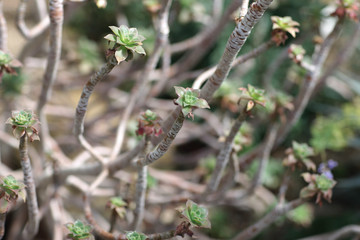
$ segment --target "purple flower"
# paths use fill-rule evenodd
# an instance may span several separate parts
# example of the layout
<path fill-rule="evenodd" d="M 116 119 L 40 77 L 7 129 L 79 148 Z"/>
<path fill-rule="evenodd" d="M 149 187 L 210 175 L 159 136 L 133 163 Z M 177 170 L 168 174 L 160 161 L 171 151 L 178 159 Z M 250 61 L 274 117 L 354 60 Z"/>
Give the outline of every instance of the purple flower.
<path fill-rule="evenodd" d="M 338 166 L 338 162 L 335 161 L 331 159 L 326 163 L 320 163 L 318 169 L 318 173 L 322 174 L 328 178 L 329 179 L 333 179 L 333 175 L 331 171 L 334 168 Z"/>
<path fill-rule="evenodd" d="M 327 165 L 330 170 L 338 166 L 338 162 L 331 159 L 327 162 Z"/>

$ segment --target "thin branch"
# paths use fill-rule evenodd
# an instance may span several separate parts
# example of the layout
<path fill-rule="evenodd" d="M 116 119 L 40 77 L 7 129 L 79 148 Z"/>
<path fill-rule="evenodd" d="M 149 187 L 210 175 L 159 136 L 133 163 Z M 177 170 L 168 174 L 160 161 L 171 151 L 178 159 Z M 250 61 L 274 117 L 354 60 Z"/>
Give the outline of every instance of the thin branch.
<path fill-rule="evenodd" d="M 135 199 L 136 203 L 136 207 L 134 211 L 134 217 L 133 228 L 137 231 L 141 231 L 141 225 L 144 217 L 145 199 L 146 192 L 147 186 L 147 166 L 141 166 L 139 167 L 138 168 L 138 176 L 136 186 L 136 194 Z"/>
<path fill-rule="evenodd" d="M 20 153 L 21 165 L 23 170 L 24 178 L 24 183 L 26 187 L 27 199 L 26 199 L 28 210 L 28 216 L 27 231 L 23 235 L 31 238 L 35 236 L 38 231 L 39 227 L 39 212 L 36 193 L 36 190 L 33 177 L 31 165 L 28 155 L 28 138 L 25 133 L 20 139 L 19 149 Z"/>
<path fill-rule="evenodd" d="M 17 10 L 17 13 L 16 24 L 19 30 L 23 36 L 27 39 L 31 39 L 36 37 L 43 33 L 50 25 L 50 18 L 47 16 L 41 20 L 38 24 L 31 29 L 28 29 L 28 28 L 25 23 L 25 14 L 28 1 L 29 0 L 21 0 L 21 1 Z M 51 5 L 51 0 L 50 3 Z"/>
<path fill-rule="evenodd" d="M 0 213 L 0 239 L 2 239 L 4 235 L 5 231 L 5 225 L 6 217 L 7 213 L 6 212 L 4 213 Z"/>
<path fill-rule="evenodd" d="M 329 53 L 335 41 L 340 34 L 344 21 L 344 19 L 339 19 L 336 24 L 331 33 L 327 37 L 322 44 L 317 52 L 313 56 L 313 66 L 312 71 L 308 72 L 304 80 L 304 84 L 302 88 L 295 101 L 295 110 L 290 113 L 288 117 L 288 121 L 285 127 L 282 128 L 278 135 L 277 139 L 277 143 L 282 142 L 284 138 L 292 127 L 298 120 L 301 116 L 311 97 L 313 92 L 318 84 L 321 71 Z"/>
<path fill-rule="evenodd" d="M 332 240 L 343 239 L 344 237 L 348 237 L 351 235 L 360 235 L 360 226 L 358 225 L 349 225 L 332 232 L 314 236 L 298 239 L 301 240 Z"/>
<path fill-rule="evenodd" d="M 250 194 L 253 193 L 254 189 L 259 186 L 262 182 L 264 173 L 271 154 L 271 151 L 274 146 L 276 141 L 276 136 L 280 125 L 276 125 L 271 128 L 271 129 L 268 135 L 265 145 L 262 157 L 260 161 L 260 163 L 256 173 L 253 179 L 253 181 L 249 191 Z"/>
<path fill-rule="evenodd" d="M 254 238 L 256 236 L 262 231 L 274 222 L 281 216 L 301 205 L 305 201 L 302 199 L 296 199 L 284 205 L 278 205 L 270 212 L 257 222 L 244 230 L 234 237 L 233 240 L 246 240 Z"/>
<path fill-rule="evenodd" d="M 6 20 L 4 16 L 3 9 L 3 0 L 0 0 L 0 50 L 5 51 L 6 53 L 7 49 L 7 40 L 8 36 L 7 29 L 7 25 Z"/>
<path fill-rule="evenodd" d="M 216 165 L 206 189 L 205 194 L 211 193 L 217 190 L 219 184 L 222 176 L 222 174 L 229 160 L 229 157 L 231 152 L 234 139 L 240 128 L 243 123 L 248 115 L 245 109 L 241 109 L 238 117 L 233 124 L 230 131 L 228 136 L 226 138 L 224 145 L 219 154 L 217 157 L 217 160 Z"/>
<path fill-rule="evenodd" d="M 39 116 L 41 124 L 41 130 L 40 132 L 42 140 L 40 144 L 41 144 L 43 153 L 48 152 L 48 146 L 50 143 L 49 137 L 50 138 L 47 120 L 43 111 L 45 105 L 50 98 L 52 92 L 52 88 L 56 77 L 61 54 L 62 36 L 62 31 L 64 15 L 63 6 L 63 0 L 52 0 L 49 2 L 50 26 L 50 46 L 47 60 L 47 64 L 43 80 L 42 88 L 37 107 L 38 116 Z M 27 0 L 20 4 L 24 4 L 24 8 L 25 8 Z"/>

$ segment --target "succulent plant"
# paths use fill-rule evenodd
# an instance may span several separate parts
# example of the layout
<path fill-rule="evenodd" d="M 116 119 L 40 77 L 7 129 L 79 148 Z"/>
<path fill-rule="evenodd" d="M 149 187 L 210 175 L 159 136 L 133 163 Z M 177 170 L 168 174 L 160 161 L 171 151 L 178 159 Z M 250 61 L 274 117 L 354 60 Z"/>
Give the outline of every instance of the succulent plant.
<path fill-rule="evenodd" d="M 124 25 L 119 26 L 121 27 L 111 26 L 108 27 L 113 31 L 114 34 L 109 34 L 104 37 L 106 39 L 110 42 L 113 42 L 114 44 L 113 50 L 115 51 L 115 56 L 118 63 L 125 61 L 131 60 L 133 57 L 134 52 L 135 52 L 141 55 L 146 55 L 145 51 L 142 46 L 142 42 L 146 39 L 142 35 L 138 34 L 137 28 L 129 28 Z"/>
<path fill-rule="evenodd" d="M 306 52 L 304 48 L 300 45 L 295 44 L 291 44 L 288 50 L 289 57 L 293 60 L 293 62 L 297 63 L 298 64 L 302 61 Z"/>
<path fill-rule="evenodd" d="M 312 197 L 316 195 L 316 203 L 321 204 L 321 199 L 323 198 L 329 202 L 331 202 L 332 192 L 332 188 L 336 185 L 336 181 L 327 177 L 326 175 L 322 174 L 321 175 L 317 174 L 303 173 L 302 176 L 304 179 L 304 181 L 308 183 L 308 186 L 304 187 L 301 191 L 300 193 L 300 197 L 305 198 Z"/>
<path fill-rule="evenodd" d="M 69 238 L 74 240 L 87 239 L 91 238 L 93 237 L 91 233 L 91 228 L 90 226 L 85 224 L 81 221 L 78 220 L 73 223 L 70 223 L 66 224 L 67 229 L 71 232 L 66 236 Z"/>
<path fill-rule="evenodd" d="M 256 88 L 249 84 L 248 83 L 248 88 L 240 88 L 238 89 L 242 91 L 242 93 L 239 101 L 243 100 L 248 100 L 246 108 L 246 112 L 250 112 L 257 104 L 262 106 L 265 107 L 265 97 L 264 95 L 265 91 L 261 89 Z"/>
<path fill-rule="evenodd" d="M 285 42 L 288 37 L 287 38 L 287 33 L 288 33 L 293 37 L 295 37 L 297 32 L 299 32 L 299 29 L 297 28 L 300 24 L 297 22 L 292 20 L 292 18 L 288 16 L 285 17 L 273 16 L 272 15 L 271 19 L 273 23 L 272 40 L 278 45 Z"/>
<path fill-rule="evenodd" d="M 137 135 L 153 135 L 158 136 L 162 134 L 162 131 L 160 123 L 161 119 L 156 113 L 151 111 L 152 110 L 146 110 L 146 111 L 140 114 L 140 118 L 138 124 L 138 128 L 136 132 Z"/>
<path fill-rule="evenodd" d="M 315 171 L 316 167 L 315 163 L 308 158 L 309 157 L 314 155 L 314 151 L 313 150 L 310 146 L 305 143 L 299 143 L 293 140 L 292 144 L 292 148 L 287 149 L 286 152 L 287 156 L 286 157 L 283 161 L 283 165 L 290 167 L 294 169 L 296 165 L 303 164 L 309 170 Z"/>
<path fill-rule="evenodd" d="M 337 3 L 337 7 L 334 13 L 332 13 L 332 16 L 337 16 L 340 18 L 342 18 L 346 16 L 353 20 L 354 21 L 358 21 L 359 19 L 359 12 L 360 4 L 358 0 L 338 0 Z"/>
<path fill-rule="evenodd" d="M 126 210 L 127 204 L 121 197 L 113 197 L 108 201 L 107 206 L 107 207 L 113 210 L 118 214 L 120 218 L 124 218 L 125 214 L 126 214 Z"/>
<path fill-rule="evenodd" d="M 130 231 L 132 232 L 127 232 L 126 234 L 126 238 L 129 240 L 144 240 L 148 237 L 145 234 L 134 231 Z"/>
<path fill-rule="evenodd" d="M 36 140 L 40 140 L 38 133 L 37 126 L 39 122 L 36 116 L 32 111 L 28 110 L 24 110 L 20 111 L 12 111 L 12 117 L 7 120 L 6 122 L 7 124 L 11 124 L 13 129 L 13 135 L 17 138 L 19 139 L 26 134 L 29 138 L 31 142 Z"/>
<path fill-rule="evenodd" d="M 25 202 L 26 198 L 25 185 L 22 183 L 18 181 L 11 175 L 10 175 L 6 177 L 0 177 L 0 213 L 4 213 L 8 211 L 12 203 L 15 203 L 17 199 L 20 196 Z"/>
<path fill-rule="evenodd" d="M 206 100 L 201 98 L 199 98 L 200 94 L 200 90 L 198 89 L 186 88 L 175 86 L 175 90 L 178 97 L 175 101 L 175 104 L 180 105 L 182 109 L 182 113 L 186 116 L 194 118 L 194 116 L 192 110 L 198 108 L 210 108 Z"/>
<path fill-rule="evenodd" d="M 186 203 L 186 207 L 181 212 L 181 213 L 187 220 L 192 226 L 196 227 L 207 228 L 211 228 L 211 225 L 209 220 L 208 219 L 208 210 L 204 207 L 200 206 L 194 202 L 190 200 L 189 199 Z"/>
<path fill-rule="evenodd" d="M 9 74 L 17 75 L 16 71 L 15 71 L 14 67 L 20 67 L 21 65 L 21 64 L 18 60 L 14 59 L 8 54 L 0 50 L 0 84 L 1 82 L 4 71 Z"/>

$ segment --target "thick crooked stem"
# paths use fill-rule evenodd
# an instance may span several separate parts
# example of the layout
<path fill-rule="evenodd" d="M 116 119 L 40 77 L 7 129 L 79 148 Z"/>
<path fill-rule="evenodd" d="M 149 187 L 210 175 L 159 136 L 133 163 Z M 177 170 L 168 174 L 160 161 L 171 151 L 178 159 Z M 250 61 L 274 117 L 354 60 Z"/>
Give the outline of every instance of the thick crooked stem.
<path fill-rule="evenodd" d="M 26 134 L 20 138 L 19 150 L 20 152 L 21 165 L 23 170 L 24 178 L 24 183 L 26 187 L 27 199 L 28 216 L 27 231 L 24 235 L 31 238 L 38 232 L 39 224 L 39 212 L 36 193 L 35 185 L 32 172 L 31 164 L 28 155 L 28 141 Z"/>
<path fill-rule="evenodd" d="M 171 144 L 182 127 L 185 118 L 182 112 L 181 111 L 176 120 L 169 131 L 165 137 L 157 146 L 153 151 L 147 154 L 145 158 L 139 161 L 140 166 L 145 166 L 150 164 L 154 162 L 160 158 L 166 153 L 169 148 Z"/>

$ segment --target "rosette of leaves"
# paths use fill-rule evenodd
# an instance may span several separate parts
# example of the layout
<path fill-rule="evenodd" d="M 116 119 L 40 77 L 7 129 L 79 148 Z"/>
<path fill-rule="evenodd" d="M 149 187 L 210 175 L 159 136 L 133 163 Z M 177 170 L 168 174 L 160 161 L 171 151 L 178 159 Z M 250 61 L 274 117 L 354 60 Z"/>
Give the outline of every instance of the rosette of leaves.
<path fill-rule="evenodd" d="M 332 192 L 332 190 L 336 183 L 336 181 L 332 179 L 327 177 L 326 175 L 322 174 L 321 175 L 317 174 L 303 173 L 302 176 L 305 179 L 303 180 L 309 184 L 301 190 L 300 195 L 301 198 L 307 198 L 311 197 L 316 196 L 316 203 L 321 205 L 322 203 L 322 198 L 323 198 L 329 202 L 331 202 Z"/>
<path fill-rule="evenodd" d="M 36 116 L 32 111 L 28 110 L 23 110 L 19 111 L 12 111 L 12 117 L 7 120 L 6 122 L 7 124 L 11 124 L 13 129 L 13 135 L 18 139 L 19 139 L 26 134 L 29 138 L 30 142 L 37 140 L 40 140 L 38 133 L 37 126 L 39 122 Z"/>
<path fill-rule="evenodd" d="M 261 89 L 256 88 L 249 84 L 247 88 L 239 88 L 242 92 L 239 102 L 241 102 L 241 100 L 248 100 L 245 111 L 248 112 L 249 112 L 257 105 L 259 105 L 265 107 L 266 99 L 264 95 L 265 91 Z"/>
<path fill-rule="evenodd" d="M 144 240 L 148 237 L 145 234 L 134 231 L 131 231 L 126 233 L 126 238 L 129 240 Z"/>
<path fill-rule="evenodd" d="M 146 135 L 148 136 L 153 135 L 158 136 L 162 134 L 162 131 L 160 123 L 161 119 L 156 113 L 150 110 L 146 110 L 146 111 L 140 114 L 140 118 L 138 124 L 138 129 L 136 130 L 136 134 L 141 136 Z"/>
<path fill-rule="evenodd" d="M 93 235 L 91 233 L 91 228 L 90 226 L 85 224 L 81 221 L 80 220 L 76 220 L 74 223 L 70 223 L 66 224 L 67 229 L 71 232 L 66 237 L 74 240 L 87 239 L 93 239 Z"/>
<path fill-rule="evenodd" d="M 314 155 L 314 151 L 310 146 L 305 143 L 299 143 L 293 140 L 292 144 L 292 148 L 287 149 L 286 152 L 287 156 L 286 157 L 283 161 L 283 165 L 290 167 L 294 170 L 297 164 L 298 165 L 304 165 L 307 169 L 308 170 L 316 171 L 316 167 L 315 163 L 308 158 Z"/>
<path fill-rule="evenodd" d="M 306 52 L 304 48 L 300 45 L 295 44 L 291 44 L 288 50 L 288 54 L 290 58 L 291 58 L 294 63 L 299 64 L 303 59 Z"/>
<path fill-rule="evenodd" d="M 208 219 L 208 210 L 204 207 L 200 206 L 194 202 L 190 200 L 189 199 L 186 203 L 185 210 L 184 208 L 181 212 L 182 216 L 186 218 L 186 220 L 192 225 L 190 226 L 201 228 L 211 228 L 211 224 L 209 220 Z"/>
<path fill-rule="evenodd" d="M 8 54 L 0 50 L 0 84 L 1 82 L 4 71 L 5 72 L 9 74 L 17 75 L 17 74 L 14 68 L 22 66 L 21 65 L 21 64 L 18 60 L 14 59 Z"/>
<path fill-rule="evenodd" d="M 199 98 L 200 94 L 200 90 L 199 89 L 185 88 L 177 86 L 174 86 L 176 93 L 178 97 L 174 102 L 176 104 L 181 106 L 183 115 L 185 116 L 192 117 L 194 120 L 193 109 L 200 108 L 210 108 L 206 100 L 201 98 Z"/>
<path fill-rule="evenodd" d="M 293 37 L 295 38 L 297 32 L 299 32 L 298 26 L 300 26 L 301 25 L 297 22 L 292 20 L 292 18 L 288 16 L 285 17 L 273 16 L 272 15 L 271 20 L 273 24 L 272 31 L 272 39 L 276 44 L 278 46 L 285 43 L 285 42 L 288 38 L 287 33 L 288 33 Z"/>
<path fill-rule="evenodd" d="M 119 26 L 121 27 L 111 26 L 108 27 L 113 31 L 114 34 L 109 34 L 103 37 L 109 41 L 109 43 L 114 43 L 113 50 L 115 53 L 115 57 L 118 63 L 124 61 L 128 61 L 132 59 L 135 52 L 141 55 L 146 55 L 145 51 L 142 46 L 142 42 L 146 39 L 142 35 L 138 34 L 138 30 L 135 28 L 129 28 L 124 25 Z"/>
<path fill-rule="evenodd" d="M 126 211 L 127 203 L 120 197 L 113 197 L 108 201 L 107 206 L 107 207 L 114 211 L 118 214 L 121 219 L 123 219 L 126 213 Z"/>
<path fill-rule="evenodd" d="M 358 0 L 338 0 L 337 3 L 337 7 L 334 13 L 332 13 L 332 16 L 337 16 L 340 18 L 342 18 L 346 16 L 353 20 L 354 21 L 358 21 L 359 19 L 359 4 Z"/>
<path fill-rule="evenodd" d="M 4 213 L 8 211 L 11 206 L 11 204 L 15 203 L 18 197 L 20 196 L 23 200 L 24 201 L 26 200 L 26 196 L 25 185 L 22 183 L 16 180 L 13 176 L 10 175 L 6 177 L 0 177 L 0 213 Z"/>

